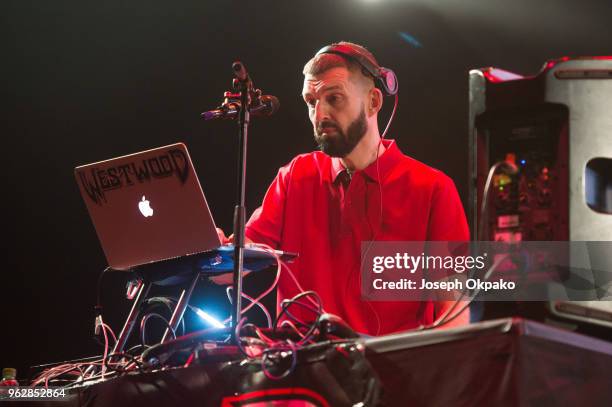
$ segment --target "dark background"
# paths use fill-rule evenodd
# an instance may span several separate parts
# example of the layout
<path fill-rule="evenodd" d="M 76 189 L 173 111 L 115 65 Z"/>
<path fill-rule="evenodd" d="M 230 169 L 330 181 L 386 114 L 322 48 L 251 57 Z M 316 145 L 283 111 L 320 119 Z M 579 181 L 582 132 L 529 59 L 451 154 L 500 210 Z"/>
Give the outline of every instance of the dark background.
<path fill-rule="evenodd" d="M 259 203 L 278 168 L 299 153 L 313 150 L 312 132 L 301 96 L 303 64 L 322 46 L 341 39 L 365 44 L 383 65 L 396 71 L 400 84 L 399 111 L 388 137 L 396 140 L 404 152 L 452 176 L 465 203 L 467 191 L 468 70 L 489 65 L 526 75 L 535 74 L 547 59 L 563 56 L 612 54 L 612 9 L 608 1 L 542 0 L 473 0 L 181 1 L 2 1 L 0 18 L 2 98 L 2 174 L 3 263 L 0 285 L 2 304 L 0 367 L 16 366 L 24 378 L 30 365 L 96 354 L 100 350 L 92 339 L 96 280 L 106 261 L 73 177 L 74 166 L 181 141 L 187 143 L 217 224 L 229 232 L 234 201 L 236 141 L 236 126 L 230 122 L 202 122 L 198 113 L 217 106 L 231 82 L 230 63 L 238 58 L 246 64 L 257 86 L 279 97 L 282 108 L 272 119 L 254 121 L 251 130 L 247 184 L 249 215 Z M 130 305 L 124 298 L 125 275 L 110 274 L 103 282 L 103 300 L 106 320 L 118 331 Z M 221 290 L 200 287 L 197 302 L 221 317 L 229 312 Z M 391 103 L 389 99 L 380 121 L 384 128 Z M 261 285 L 265 277 L 247 282 L 251 286 Z"/>

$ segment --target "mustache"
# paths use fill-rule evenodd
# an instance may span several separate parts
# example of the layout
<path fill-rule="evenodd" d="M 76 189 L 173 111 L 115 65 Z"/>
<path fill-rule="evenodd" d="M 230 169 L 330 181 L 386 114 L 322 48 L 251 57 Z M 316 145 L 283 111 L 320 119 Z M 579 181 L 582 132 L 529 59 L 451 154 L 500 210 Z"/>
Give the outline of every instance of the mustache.
<path fill-rule="evenodd" d="M 340 127 L 336 123 L 329 121 L 324 121 L 320 123 L 319 123 L 316 129 L 317 134 L 320 135 L 323 131 L 324 128 L 333 128 L 340 132 L 341 131 Z"/>

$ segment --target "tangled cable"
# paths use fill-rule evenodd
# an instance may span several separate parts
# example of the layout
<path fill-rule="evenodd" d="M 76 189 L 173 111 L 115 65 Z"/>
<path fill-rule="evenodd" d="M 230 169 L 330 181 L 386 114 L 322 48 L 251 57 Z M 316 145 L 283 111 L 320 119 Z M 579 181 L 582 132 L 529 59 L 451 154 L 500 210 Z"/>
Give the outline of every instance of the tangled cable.
<path fill-rule="evenodd" d="M 104 349 L 102 357 L 80 359 L 67 363 L 63 363 L 44 370 L 38 376 L 34 378 L 30 386 L 35 387 L 43 384 L 46 389 L 50 384 L 58 384 L 67 381 L 71 382 L 66 387 L 88 381 L 102 379 L 110 374 L 106 370 L 115 370 L 116 364 L 108 364 L 107 361 L 109 357 L 110 341 L 111 337 L 116 343 L 116 337 L 113 331 L 107 324 L 103 322 L 101 315 L 98 315 L 97 320 L 104 336 Z M 130 370 L 133 360 L 121 366 L 125 370 Z"/>
<path fill-rule="evenodd" d="M 279 380 L 288 376 L 294 371 L 297 364 L 298 350 L 305 345 L 312 342 L 318 331 L 319 317 L 324 314 L 320 298 L 314 291 L 305 291 L 290 299 L 282 301 L 280 305 L 281 309 L 273 325 L 272 333 L 276 336 L 279 327 L 287 326 L 295 332 L 300 339 L 295 341 L 288 338 L 282 339 L 275 339 L 266 334 L 258 327 L 252 324 L 247 324 L 244 316 L 235 327 L 235 336 L 238 347 L 245 357 L 252 362 L 258 362 L 265 376 L 272 380 Z M 298 306 L 313 313 L 315 317 L 309 322 L 299 318 L 290 310 L 292 306 Z M 256 337 L 242 335 L 247 327 L 255 333 Z M 307 299 L 311 300 L 315 306 L 305 301 Z M 287 366 L 282 366 L 287 364 L 287 358 L 291 358 Z M 283 317 L 289 318 L 283 320 Z"/>

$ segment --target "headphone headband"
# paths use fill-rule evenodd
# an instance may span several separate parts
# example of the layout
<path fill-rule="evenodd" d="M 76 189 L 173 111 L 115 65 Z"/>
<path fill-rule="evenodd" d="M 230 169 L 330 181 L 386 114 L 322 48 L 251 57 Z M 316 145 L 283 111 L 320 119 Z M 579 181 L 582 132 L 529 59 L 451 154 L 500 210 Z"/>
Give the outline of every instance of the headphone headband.
<path fill-rule="evenodd" d="M 316 53 L 316 55 L 325 54 L 335 54 L 354 62 L 361 66 L 367 73 L 371 75 L 375 82 L 377 88 L 378 88 L 387 96 L 392 96 L 398 93 L 398 82 L 395 73 L 391 70 L 378 65 L 356 48 L 346 44 L 333 44 L 324 47 Z"/>

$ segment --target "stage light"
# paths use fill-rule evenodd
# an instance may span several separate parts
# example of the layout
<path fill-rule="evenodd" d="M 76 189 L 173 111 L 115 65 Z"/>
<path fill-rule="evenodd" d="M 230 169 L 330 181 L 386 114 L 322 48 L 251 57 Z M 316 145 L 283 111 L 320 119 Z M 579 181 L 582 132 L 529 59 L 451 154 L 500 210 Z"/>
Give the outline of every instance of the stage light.
<path fill-rule="evenodd" d="M 201 309 L 197 308 L 196 309 L 196 314 L 202 318 L 205 321 L 211 325 L 216 328 L 225 328 L 225 325 L 215 318 Z"/>
<path fill-rule="evenodd" d="M 406 32 L 398 32 L 399 37 L 407 43 L 411 45 L 416 48 L 422 48 L 423 46 L 419 40 L 414 36 Z"/>

